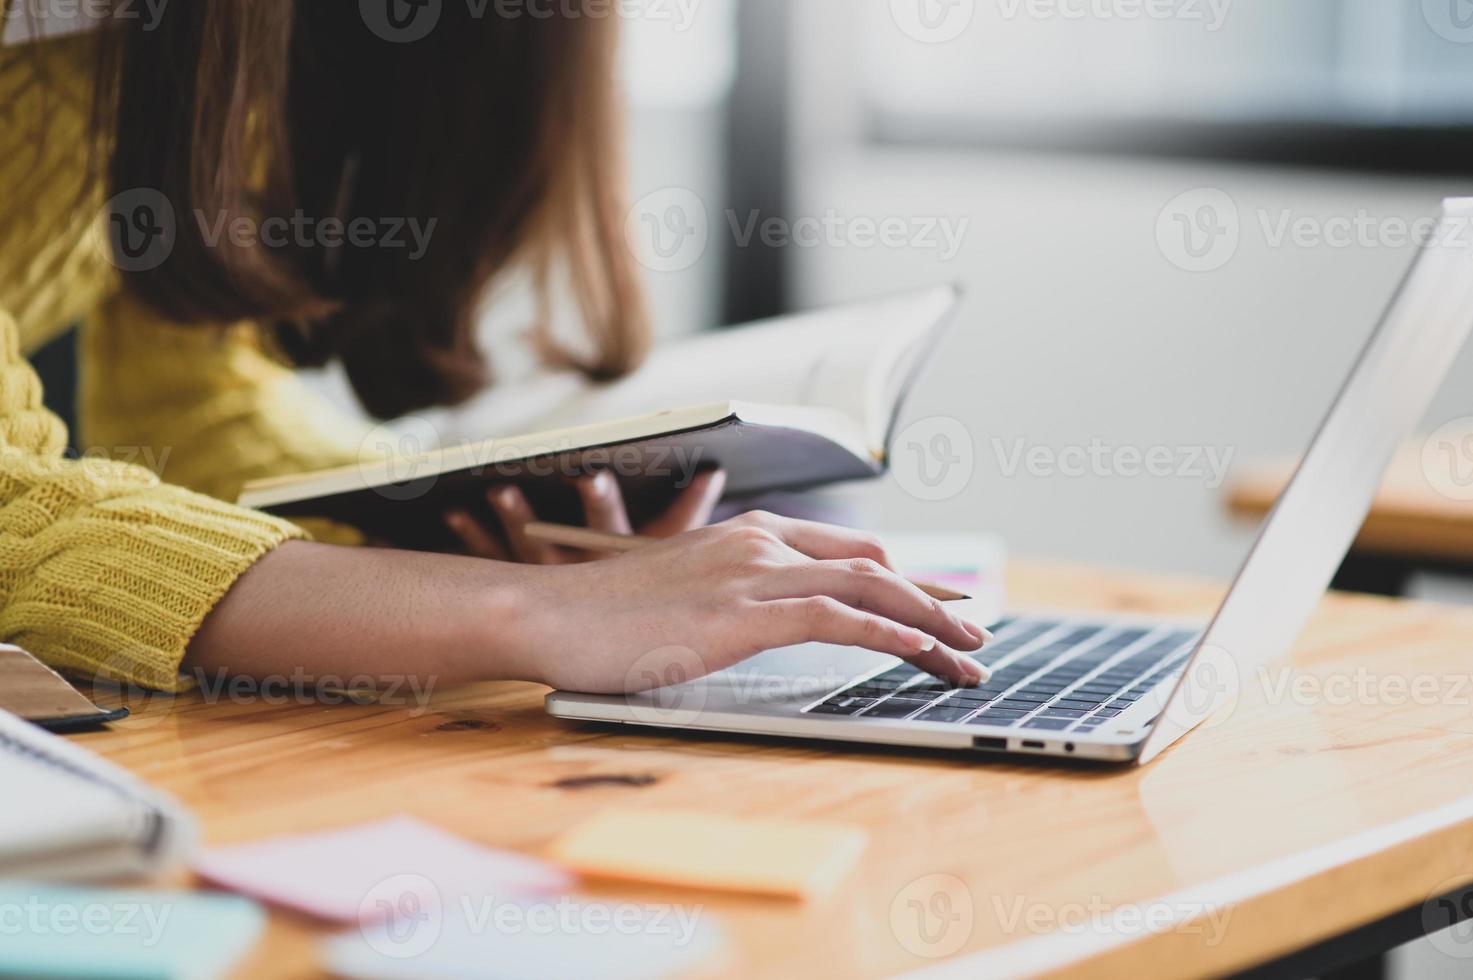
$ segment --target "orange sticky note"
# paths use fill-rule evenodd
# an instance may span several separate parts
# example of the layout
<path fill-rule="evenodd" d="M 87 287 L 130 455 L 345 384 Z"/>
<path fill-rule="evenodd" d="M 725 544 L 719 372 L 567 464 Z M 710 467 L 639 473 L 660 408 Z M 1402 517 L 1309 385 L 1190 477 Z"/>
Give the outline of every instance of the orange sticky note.
<path fill-rule="evenodd" d="M 565 834 L 553 845 L 551 856 L 572 869 L 589 875 L 708 889 L 800 898 L 812 897 L 829 892 L 849 870 L 865 847 L 866 833 L 854 827 L 826 823 L 718 816 L 698 812 L 617 809 L 604 811 Z"/>

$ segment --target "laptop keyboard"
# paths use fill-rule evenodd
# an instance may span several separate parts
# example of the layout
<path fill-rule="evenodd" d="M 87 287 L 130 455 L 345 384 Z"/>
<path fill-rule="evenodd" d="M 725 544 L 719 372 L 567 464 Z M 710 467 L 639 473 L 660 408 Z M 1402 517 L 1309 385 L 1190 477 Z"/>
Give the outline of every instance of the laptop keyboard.
<path fill-rule="evenodd" d="M 847 685 L 806 710 L 808 714 L 908 720 L 1060 731 L 1090 732 L 1123 712 L 1158 684 L 1180 674 L 1200 633 L 1195 630 L 1074 624 L 1053 620 L 1014 617 L 992 627 L 997 638 L 981 652 L 994 671 L 991 679 L 979 688 L 954 688 L 907 663 Z"/>

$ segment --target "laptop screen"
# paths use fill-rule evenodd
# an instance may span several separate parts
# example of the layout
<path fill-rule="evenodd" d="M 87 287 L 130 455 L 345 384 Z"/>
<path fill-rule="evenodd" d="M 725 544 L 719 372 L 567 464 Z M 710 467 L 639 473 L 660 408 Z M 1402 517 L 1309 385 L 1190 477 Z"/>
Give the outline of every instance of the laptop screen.
<path fill-rule="evenodd" d="M 1145 763 L 1224 704 L 1254 669 L 1285 654 L 1318 603 L 1359 530 L 1393 455 L 1424 415 L 1473 326 L 1473 199 L 1444 200 L 1436 233 L 1422 247 L 1326 416 L 1293 478 L 1264 523 L 1233 584 L 1143 746 L 1139 761 Z"/>

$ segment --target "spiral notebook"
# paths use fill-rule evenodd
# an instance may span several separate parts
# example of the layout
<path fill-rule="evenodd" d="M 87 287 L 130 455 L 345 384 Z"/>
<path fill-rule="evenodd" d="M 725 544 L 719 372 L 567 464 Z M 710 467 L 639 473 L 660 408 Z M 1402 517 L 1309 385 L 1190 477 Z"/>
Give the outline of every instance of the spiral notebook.
<path fill-rule="evenodd" d="M 174 800 L 97 755 L 46 732 L 8 712 L 0 711 L 0 785 L 5 803 L 0 809 L 0 877 L 23 877 L 50 880 L 98 880 L 153 873 L 183 856 L 198 836 L 193 818 Z"/>

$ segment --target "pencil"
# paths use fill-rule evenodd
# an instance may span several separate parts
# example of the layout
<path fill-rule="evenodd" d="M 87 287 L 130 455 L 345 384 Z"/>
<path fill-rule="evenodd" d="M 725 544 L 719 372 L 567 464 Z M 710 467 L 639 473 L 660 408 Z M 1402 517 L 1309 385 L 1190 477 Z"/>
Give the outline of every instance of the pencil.
<path fill-rule="evenodd" d="M 545 543 L 589 551 L 600 551 L 618 553 L 627 553 L 654 543 L 661 539 L 638 535 L 621 534 L 547 522 L 531 522 L 524 526 L 524 534 L 529 538 Z M 938 584 L 912 579 L 912 584 L 931 597 L 941 601 L 970 600 L 971 596 Z"/>

